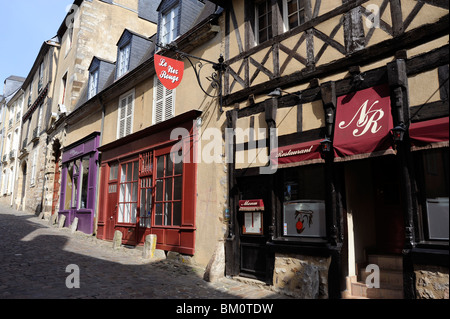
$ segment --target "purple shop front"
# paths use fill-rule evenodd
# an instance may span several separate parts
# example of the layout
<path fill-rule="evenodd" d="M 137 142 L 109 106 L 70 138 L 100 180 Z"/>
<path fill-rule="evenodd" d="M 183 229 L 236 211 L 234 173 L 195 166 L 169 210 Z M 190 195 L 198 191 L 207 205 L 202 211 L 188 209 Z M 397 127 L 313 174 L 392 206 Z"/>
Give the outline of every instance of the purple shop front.
<path fill-rule="evenodd" d="M 94 220 L 96 201 L 97 168 L 98 166 L 98 151 L 100 136 L 100 132 L 94 132 L 86 137 L 64 148 L 62 159 L 63 165 L 61 183 L 61 191 L 59 216 L 64 215 L 66 218 L 64 226 L 67 227 L 71 226 L 75 219 L 78 218 L 78 223 L 77 230 L 87 234 L 92 234 L 94 229 Z"/>

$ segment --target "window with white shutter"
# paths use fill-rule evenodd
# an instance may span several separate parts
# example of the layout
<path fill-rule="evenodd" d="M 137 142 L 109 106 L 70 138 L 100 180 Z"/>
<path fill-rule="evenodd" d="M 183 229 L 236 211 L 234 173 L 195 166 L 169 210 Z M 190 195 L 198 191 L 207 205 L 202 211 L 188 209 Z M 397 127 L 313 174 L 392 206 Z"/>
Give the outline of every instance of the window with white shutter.
<path fill-rule="evenodd" d="M 117 139 L 122 138 L 132 133 L 133 118 L 134 110 L 134 90 L 122 96 L 119 101 L 119 108 L 118 112 L 119 114 L 118 118 L 118 122 Z"/>
<path fill-rule="evenodd" d="M 154 84 L 154 94 L 153 117 L 153 124 L 156 124 L 174 117 L 175 113 L 175 90 L 169 90 L 165 88 L 157 77 L 155 77 Z"/>

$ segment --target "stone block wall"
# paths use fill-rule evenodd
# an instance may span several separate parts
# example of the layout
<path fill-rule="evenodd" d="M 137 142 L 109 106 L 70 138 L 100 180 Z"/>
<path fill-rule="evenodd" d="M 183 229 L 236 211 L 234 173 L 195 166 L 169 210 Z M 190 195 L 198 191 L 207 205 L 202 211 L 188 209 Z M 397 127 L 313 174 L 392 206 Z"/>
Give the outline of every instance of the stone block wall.
<path fill-rule="evenodd" d="M 449 299 L 449 269 L 445 267 L 434 266 L 426 265 L 415 265 L 414 270 L 416 278 L 416 299 Z"/>
<path fill-rule="evenodd" d="M 281 292 L 299 299 L 328 299 L 328 273 L 331 261 L 331 257 L 315 257 L 311 256 L 290 254 L 286 255 L 276 253 L 275 260 L 273 280 L 273 290 Z"/>

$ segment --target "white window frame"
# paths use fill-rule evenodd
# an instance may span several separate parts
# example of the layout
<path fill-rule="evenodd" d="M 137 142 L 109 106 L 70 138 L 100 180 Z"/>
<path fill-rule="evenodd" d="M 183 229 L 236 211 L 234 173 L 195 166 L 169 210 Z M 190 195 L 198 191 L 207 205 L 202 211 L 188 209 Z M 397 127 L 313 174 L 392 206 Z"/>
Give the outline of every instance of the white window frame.
<path fill-rule="evenodd" d="M 98 92 L 97 93 L 98 87 L 98 82 L 99 72 L 99 68 L 97 68 L 91 72 L 89 78 L 89 82 L 88 99 L 90 99 L 95 96 Z"/>
<path fill-rule="evenodd" d="M 119 48 L 118 62 L 117 65 L 117 78 L 121 77 L 129 71 L 130 64 L 131 50 L 131 41 Z"/>
<path fill-rule="evenodd" d="M 118 139 L 122 138 L 133 133 L 134 112 L 135 98 L 135 89 L 132 89 L 126 93 L 121 96 L 120 95 L 118 107 L 117 126 L 117 135 L 116 133 L 117 139 Z M 124 118 L 121 118 L 122 105 L 122 101 L 124 101 L 124 99 L 126 103 L 125 105 L 126 109 L 124 114 Z M 127 114 L 128 108 L 129 107 L 127 101 L 131 96 L 131 114 Z M 121 120 L 124 124 L 123 135 L 122 137 L 120 133 L 121 131 L 120 127 L 121 125 Z M 131 118 L 129 124 L 130 122 L 129 128 L 127 125 L 127 118 Z"/>
<path fill-rule="evenodd" d="M 268 0 L 263 0 L 261 1 L 256 1 L 254 10 L 255 12 L 255 31 L 254 35 L 255 41 L 255 45 L 257 45 L 261 44 L 259 35 L 260 31 L 259 20 L 260 15 L 258 7 L 260 3 L 266 3 L 267 1 Z M 266 29 L 272 29 L 274 21 L 272 20 L 270 27 Z M 272 37 L 273 35 L 273 29 L 272 31 Z M 270 40 L 268 39 L 263 42 Z"/>
<path fill-rule="evenodd" d="M 155 124 L 165 121 L 175 116 L 176 89 L 172 90 L 168 90 L 168 89 L 164 87 L 157 76 L 154 77 L 153 100 L 152 123 Z M 157 117 L 157 111 L 158 103 L 162 103 L 162 110 L 160 111 L 161 117 Z M 167 110 L 168 107 L 167 102 L 168 98 L 172 96 L 172 104 L 169 110 Z M 162 90 L 162 97 L 158 99 L 158 90 Z"/>
<path fill-rule="evenodd" d="M 286 32 L 290 30 L 289 25 L 289 19 L 288 4 L 288 0 L 283 0 L 283 24 L 284 32 Z M 306 22 L 306 18 L 305 7 L 306 7 L 305 0 L 294 0 L 297 1 L 303 6 L 302 10 L 298 10 L 294 13 L 298 15 L 300 11 L 302 11 L 303 9 L 304 21 L 303 23 Z M 300 23 L 300 17 L 298 17 L 299 19 L 299 24 L 298 26 L 302 25 L 302 23 Z"/>
<path fill-rule="evenodd" d="M 178 29 L 179 25 L 179 4 L 176 4 L 169 10 L 166 13 L 162 14 L 160 30 L 160 41 L 163 45 L 168 44 L 174 41 L 179 35 Z"/>

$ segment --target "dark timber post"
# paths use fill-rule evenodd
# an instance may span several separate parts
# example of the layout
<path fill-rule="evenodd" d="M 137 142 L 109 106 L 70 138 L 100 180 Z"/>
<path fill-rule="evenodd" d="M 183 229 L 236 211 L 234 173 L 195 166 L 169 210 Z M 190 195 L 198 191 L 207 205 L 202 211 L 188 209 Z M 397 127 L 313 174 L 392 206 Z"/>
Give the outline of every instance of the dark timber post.
<path fill-rule="evenodd" d="M 329 299 L 338 299 L 341 297 L 340 292 L 341 249 L 342 245 L 339 234 L 340 225 L 338 223 L 341 219 L 338 215 L 339 212 L 337 198 L 336 187 L 335 183 L 336 179 L 334 172 L 334 160 L 333 151 L 331 150 L 324 154 L 325 158 L 325 174 L 326 196 L 326 209 L 327 233 L 331 257 L 331 261 L 328 278 L 329 282 Z M 332 141 L 333 137 L 335 116 L 337 104 L 336 89 L 335 82 L 331 81 L 322 84 L 320 88 L 321 92 L 323 107 L 325 114 L 325 120 L 326 138 Z"/>
<path fill-rule="evenodd" d="M 405 239 L 403 253 L 403 277 L 404 299 L 415 299 L 415 282 L 413 265 L 411 251 L 414 246 L 414 233 L 413 214 L 414 210 L 412 190 L 412 176 L 413 170 L 410 150 L 409 131 L 410 119 L 409 110 L 408 81 L 406 69 L 406 64 L 404 59 L 397 59 L 387 65 L 388 77 L 391 93 L 391 104 L 394 128 L 398 125 L 403 125 L 406 131 L 402 140 L 396 142 L 397 151 L 401 180 L 401 190 L 403 206 L 405 234 Z"/>

